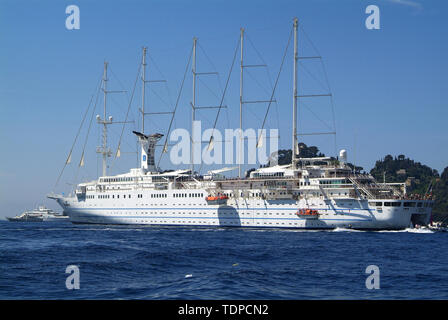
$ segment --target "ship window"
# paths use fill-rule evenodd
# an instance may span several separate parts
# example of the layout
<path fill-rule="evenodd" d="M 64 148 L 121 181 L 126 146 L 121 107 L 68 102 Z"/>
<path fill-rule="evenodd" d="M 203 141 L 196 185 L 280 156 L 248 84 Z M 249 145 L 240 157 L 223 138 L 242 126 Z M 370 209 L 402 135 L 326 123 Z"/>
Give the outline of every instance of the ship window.
<path fill-rule="evenodd" d="M 415 207 L 416 203 L 414 202 L 404 202 L 404 207 Z"/>
<path fill-rule="evenodd" d="M 422 207 L 422 203 L 420 202 L 418 202 L 417 205 L 417 207 Z"/>
<path fill-rule="evenodd" d="M 401 203 L 399 202 L 385 202 L 385 206 L 387 206 L 400 207 L 401 205 Z"/>

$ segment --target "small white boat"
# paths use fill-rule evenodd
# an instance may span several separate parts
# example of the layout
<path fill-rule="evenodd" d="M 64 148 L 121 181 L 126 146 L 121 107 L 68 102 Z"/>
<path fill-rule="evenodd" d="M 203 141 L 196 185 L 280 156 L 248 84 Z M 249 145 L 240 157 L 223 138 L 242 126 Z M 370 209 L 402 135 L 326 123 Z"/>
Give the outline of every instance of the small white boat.
<path fill-rule="evenodd" d="M 42 222 L 47 221 L 51 222 L 58 221 L 69 221 L 68 216 L 62 215 L 53 211 L 53 210 L 49 209 L 44 206 L 39 206 L 38 208 L 30 211 L 26 211 L 21 214 L 14 217 L 7 217 L 8 221 L 29 222 Z"/>

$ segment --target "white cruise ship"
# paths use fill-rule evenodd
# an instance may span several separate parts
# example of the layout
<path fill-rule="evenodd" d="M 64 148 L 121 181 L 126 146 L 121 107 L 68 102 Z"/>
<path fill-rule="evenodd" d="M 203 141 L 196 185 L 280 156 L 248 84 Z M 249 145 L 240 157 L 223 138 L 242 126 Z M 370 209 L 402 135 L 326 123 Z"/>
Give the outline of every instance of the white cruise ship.
<path fill-rule="evenodd" d="M 103 175 L 96 180 L 78 185 L 74 194 L 66 196 L 52 193 L 48 197 L 56 200 L 73 223 L 104 224 L 127 224 L 173 226 L 282 228 L 315 229 L 352 228 L 365 230 L 404 229 L 416 224 L 425 225 L 429 223 L 433 204 L 430 196 L 412 199 L 406 195 L 405 187 L 377 182 L 371 175 L 355 173 L 347 164 L 347 151 L 341 150 L 338 159 L 327 157 L 303 158 L 296 152 L 298 148 L 296 121 L 297 113 L 297 18 L 293 27 L 295 39 L 293 111 L 292 160 L 290 164 L 265 167 L 252 171 L 248 177 L 228 178 L 221 174 L 230 168 L 213 170 L 204 175 L 195 174 L 193 170 L 182 170 L 163 172 L 156 167 L 154 156 L 157 143 L 163 135 L 158 133 L 150 134 L 135 132 L 141 146 L 140 167 L 119 175 L 107 175 L 107 157 L 111 155 L 106 144 L 107 124 L 105 107 L 103 121 L 98 117 L 98 122 L 104 125 L 102 146 L 96 151 L 103 155 Z M 107 65 L 105 65 L 104 80 L 107 79 Z M 144 129 L 144 96 L 142 116 Z M 144 54 L 142 66 L 146 66 Z"/>

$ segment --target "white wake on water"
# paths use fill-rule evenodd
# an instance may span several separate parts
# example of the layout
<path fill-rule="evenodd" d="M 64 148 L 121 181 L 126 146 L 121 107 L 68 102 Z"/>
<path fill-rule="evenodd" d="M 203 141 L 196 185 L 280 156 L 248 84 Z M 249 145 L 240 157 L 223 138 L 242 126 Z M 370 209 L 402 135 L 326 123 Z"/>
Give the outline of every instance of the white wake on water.
<path fill-rule="evenodd" d="M 380 232 L 399 233 L 407 232 L 408 233 L 415 233 L 430 234 L 435 233 L 435 231 L 425 228 L 407 228 L 403 230 L 387 230 L 377 231 Z"/>
<path fill-rule="evenodd" d="M 363 232 L 365 231 L 352 229 L 348 228 L 338 227 L 329 231 L 334 232 Z"/>

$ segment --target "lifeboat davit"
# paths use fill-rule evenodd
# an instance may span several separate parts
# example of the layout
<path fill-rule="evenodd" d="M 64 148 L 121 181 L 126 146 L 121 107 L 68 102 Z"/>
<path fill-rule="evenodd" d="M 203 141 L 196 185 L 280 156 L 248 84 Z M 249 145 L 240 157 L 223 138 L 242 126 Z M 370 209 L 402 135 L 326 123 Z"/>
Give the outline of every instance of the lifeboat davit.
<path fill-rule="evenodd" d="M 319 218 L 319 214 L 317 210 L 311 209 L 299 209 L 296 213 L 297 216 L 301 218 L 308 219 L 317 219 Z"/>
<path fill-rule="evenodd" d="M 217 205 L 226 204 L 228 199 L 228 196 L 221 194 L 219 194 L 215 196 L 211 195 L 207 196 L 205 199 L 208 205 Z"/>

